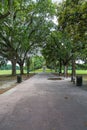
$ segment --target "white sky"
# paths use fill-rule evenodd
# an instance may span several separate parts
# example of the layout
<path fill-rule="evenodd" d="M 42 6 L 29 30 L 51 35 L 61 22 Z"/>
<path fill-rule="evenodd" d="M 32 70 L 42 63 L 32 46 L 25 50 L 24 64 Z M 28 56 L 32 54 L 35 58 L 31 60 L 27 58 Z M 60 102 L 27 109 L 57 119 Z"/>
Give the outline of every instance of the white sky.
<path fill-rule="evenodd" d="M 54 2 L 58 2 L 58 3 L 63 1 L 61 0 L 51 0 Z"/>

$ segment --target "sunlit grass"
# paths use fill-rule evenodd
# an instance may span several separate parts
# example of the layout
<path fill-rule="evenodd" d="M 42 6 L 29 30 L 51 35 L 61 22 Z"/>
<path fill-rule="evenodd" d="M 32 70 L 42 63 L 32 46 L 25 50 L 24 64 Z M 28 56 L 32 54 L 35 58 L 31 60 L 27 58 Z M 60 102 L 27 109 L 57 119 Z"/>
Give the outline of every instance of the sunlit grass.
<path fill-rule="evenodd" d="M 11 74 L 11 70 L 0 70 L 0 75 L 10 75 Z"/>
<path fill-rule="evenodd" d="M 76 74 L 87 74 L 87 70 L 76 70 Z M 69 71 L 67 72 L 71 74 L 71 70 L 67 70 Z"/>
<path fill-rule="evenodd" d="M 87 70 L 76 70 L 76 74 L 87 74 Z"/>
<path fill-rule="evenodd" d="M 11 75 L 12 71 L 10 70 L 0 70 L 0 75 Z M 17 70 L 16 73 L 19 74 L 20 74 L 20 70 Z M 24 70 L 24 73 L 26 73 L 26 70 Z"/>
<path fill-rule="evenodd" d="M 0 70 L 0 75 L 10 75 L 11 74 L 11 70 Z M 76 74 L 83 74 L 81 75 L 86 74 L 87 74 L 87 70 L 76 70 Z M 43 72 L 43 69 L 40 69 L 31 71 L 29 72 L 33 73 L 39 73 Z M 46 68 L 45 72 L 50 72 L 48 73 L 53 72 L 55 71 L 47 68 Z M 20 74 L 20 70 L 15 71 L 18 73 L 16 74 Z M 68 70 L 68 73 L 71 74 L 71 70 Z M 26 69 L 25 71 L 24 69 L 24 73 L 27 73 Z"/>

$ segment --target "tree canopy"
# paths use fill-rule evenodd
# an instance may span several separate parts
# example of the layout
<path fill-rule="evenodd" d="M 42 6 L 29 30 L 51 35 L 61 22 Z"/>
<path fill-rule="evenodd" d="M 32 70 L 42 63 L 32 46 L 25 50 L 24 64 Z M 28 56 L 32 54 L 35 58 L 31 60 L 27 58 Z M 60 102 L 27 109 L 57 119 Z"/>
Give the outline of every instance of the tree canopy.
<path fill-rule="evenodd" d="M 72 62 L 79 58 L 84 60 L 87 61 L 86 57 L 87 57 L 87 26 L 87 0 L 66 0 L 61 3 L 54 3 L 53 4 L 51 0 L 35 0 L 37 1 L 31 0 L 14 0 L 16 1 L 10 0 L 4 0 L 0 1 L 0 56 L 6 59 L 6 60 L 10 60 L 12 64 L 12 74 L 15 75 L 16 73 L 16 63 L 18 63 L 20 67 L 21 73 L 22 75 L 23 71 L 23 67 L 25 60 L 29 61 L 30 58 L 33 53 L 40 47 L 44 56 L 46 60 L 47 65 L 49 66 L 49 65 L 57 69 L 57 66 L 61 66 L 59 67 L 59 71 L 60 73 L 63 65 L 65 68 L 65 73 L 66 71 L 66 66 Z M 56 23 L 55 25 L 54 18 L 56 18 Z"/>

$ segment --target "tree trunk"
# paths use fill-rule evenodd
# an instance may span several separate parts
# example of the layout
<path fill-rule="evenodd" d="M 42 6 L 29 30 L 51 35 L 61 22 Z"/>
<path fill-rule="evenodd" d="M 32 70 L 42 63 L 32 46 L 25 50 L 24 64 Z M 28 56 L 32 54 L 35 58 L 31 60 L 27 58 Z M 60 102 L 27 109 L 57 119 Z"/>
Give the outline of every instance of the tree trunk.
<path fill-rule="evenodd" d="M 11 61 L 12 65 L 12 75 L 16 75 L 16 60 L 13 60 Z"/>
<path fill-rule="evenodd" d="M 30 68 L 30 58 L 27 58 L 26 61 L 27 70 L 27 74 L 29 74 Z"/>
<path fill-rule="evenodd" d="M 76 59 L 72 58 L 72 71 L 71 78 L 71 82 L 75 82 L 76 73 L 75 64 L 75 60 Z"/>
<path fill-rule="evenodd" d="M 59 66 L 59 75 L 61 75 L 62 71 L 62 62 L 60 57 Z"/>
<path fill-rule="evenodd" d="M 20 63 L 20 73 L 21 75 L 24 74 L 23 66 L 23 62 L 21 65 Z"/>
<path fill-rule="evenodd" d="M 68 73 L 68 66 L 66 64 L 64 67 L 64 77 L 67 77 Z"/>
<path fill-rule="evenodd" d="M 55 67 L 55 72 L 57 72 L 57 67 Z"/>
<path fill-rule="evenodd" d="M 30 68 L 27 64 L 27 74 L 29 74 Z"/>

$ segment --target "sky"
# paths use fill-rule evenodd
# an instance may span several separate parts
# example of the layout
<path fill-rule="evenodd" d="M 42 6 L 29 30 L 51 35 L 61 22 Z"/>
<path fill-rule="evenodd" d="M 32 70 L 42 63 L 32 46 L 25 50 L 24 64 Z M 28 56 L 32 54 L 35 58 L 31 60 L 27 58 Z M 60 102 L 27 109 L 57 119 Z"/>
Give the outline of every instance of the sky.
<path fill-rule="evenodd" d="M 62 2 L 62 0 L 51 0 L 54 2 Z"/>

